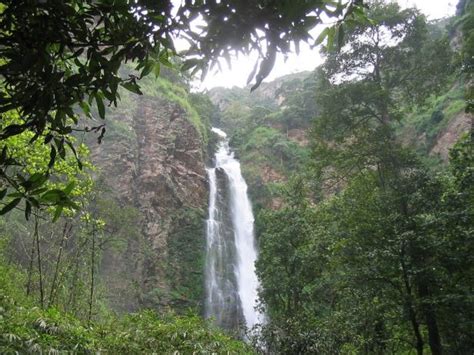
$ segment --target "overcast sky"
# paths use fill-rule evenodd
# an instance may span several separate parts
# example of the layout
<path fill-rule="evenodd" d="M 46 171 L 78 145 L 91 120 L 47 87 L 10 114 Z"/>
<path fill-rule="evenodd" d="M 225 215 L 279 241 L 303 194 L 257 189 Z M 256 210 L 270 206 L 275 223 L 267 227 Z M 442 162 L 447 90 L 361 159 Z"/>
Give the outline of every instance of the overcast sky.
<path fill-rule="evenodd" d="M 203 83 L 199 81 L 195 83 L 195 89 L 200 90 L 209 89 L 213 87 L 220 86 L 228 87 L 237 86 L 241 87 L 245 86 L 247 77 L 252 70 L 257 56 L 247 57 L 240 56 L 238 59 L 233 60 L 231 70 L 223 60 L 221 72 L 210 72 Z M 315 69 L 323 61 L 320 56 L 317 48 L 312 50 L 307 46 L 301 45 L 300 55 L 293 54 L 289 56 L 285 62 L 282 55 L 278 57 L 272 73 L 265 81 L 270 81 L 281 76 L 302 71 Z M 402 7 L 415 6 L 419 9 L 431 20 L 454 15 L 455 11 L 457 0 L 397 0 Z"/>

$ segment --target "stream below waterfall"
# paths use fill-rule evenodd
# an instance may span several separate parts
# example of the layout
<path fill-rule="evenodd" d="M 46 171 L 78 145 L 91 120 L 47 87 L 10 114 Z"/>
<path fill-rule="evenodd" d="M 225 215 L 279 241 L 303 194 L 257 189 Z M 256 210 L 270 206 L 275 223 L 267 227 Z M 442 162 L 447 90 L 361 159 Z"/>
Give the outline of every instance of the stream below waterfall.
<path fill-rule="evenodd" d="M 209 208 L 207 224 L 207 249 L 205 274 L 206 280 L 206 291 L 205 314 L 207 318 L 212 318 L 217 325 L 225 329 L 236 329 L 244 324 L 250 330 L 255 324 L 263 322 L 263 315 L 255 309 L 258 299 L 257 291 L 259 284 L 255 271 L 255 262 L 257 258 L 257 253 L 254 237 L 254 218 L 252 210 L 252 206 L 247 194 L 247 185 L 241 173 L 240 164 L 230 149 L 227 136 L 221 129 L 213 128 L 212 131 L 220 137 L 215 158 L 215 166 L 207 169 L 209 181 Z"/>

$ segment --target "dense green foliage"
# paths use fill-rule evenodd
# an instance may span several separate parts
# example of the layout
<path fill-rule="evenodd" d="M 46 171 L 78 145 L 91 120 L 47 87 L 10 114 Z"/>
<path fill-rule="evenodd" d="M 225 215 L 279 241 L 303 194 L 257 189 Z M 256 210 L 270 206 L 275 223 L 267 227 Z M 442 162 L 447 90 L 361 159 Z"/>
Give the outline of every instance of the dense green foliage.
<path fill-rule="evenodd" d="M 205 217 L 202 209 L 185 209 L 181 214 L 175 216 L 173 223 L 174 227 L 169 239 L 169 244 L 171 264 L 167 268 L 172 285 L 173 290 L 172 295 L 171 306 L 178 311 L 182 311 L 192 309 L 196 311 L 201 311 L 204 297 L 204 281 L 205 243 L 203 221 Z"/>
<path fill-rule="evenodd" d="M 433 344 L 439 336 L 446 353 L 465 354 L 473 345 L 468 335 L 472 332 L 473 303 L 469 295 L 472 284 L 473 217 L 472 144 L 467 137 L 452 151 L 451 171 L 437 176 L 432 176 L 410 157 L 405 162 L 402 175 L 393 175 L 382 184 L 377 171 L 365 171 L 352 180 L 341 194 L 311 208 L 301 181 L 290 185 L 284 208 L 274 212 L 266 211 L 259 219 L 263 230 L 260 236 L 261 255 L 257 265 L 263 288 L 262 294 L 271 322 L 263 334 L 277 350 L 286 353 L 320 352 L 324 353 L 379 352 L 401 353 Z"/>
<path fill-rule="evenodd" d="M 449 167 L 425 165 L 426 156 L 447 124 L 463 112 L 465 104 L 461 98 L 467 74 L 453 77 L 455 61 L 446 37 L 429 31 L 422 16 L 411 10 L 400 10 L 397 5 L 374 2 L 368 15 L 375 21 L 345 34 L 346 43 L 339 52 L 329 53 L 326 63 L 316 72 L 314 101 L 307 107 L 314 117 L 311 135 L 312 158 L 305 163 L 310 167 L 304 174 L 300 170 L 279 192 L 281 208 L 261 210 L 257 220 L 260 255 L 256 269 L 262 283 L 261 298 L 270 321 L 263 327 L 259 341 L 265 342 L 268 351 L 288 354 L 303 353 L 398 353 L 467 354 L 473 346 L 469 335 L 473 332 L 474 305 L 472 301 L 474 234 L 472 162 L 474 154 L 471 134 L 465 134 L 451 151 Z M 415 137 L 426 136 L 426 141 L 407 140 L 407 131 Z M 298 110 L 305 110 L 304 101 L 299 101 Z"/>
<path fill-rule="evenodd" d="M 459 0 L 457 7 L 457 13 L 459 17 L 459 21 L 458 25 L 460 28 L 462 35 L 463 45 L 461 53 L 462 66 L 462 70 L 466 75 L 468 80 L 472 78 L 474 55 L 474 3 L 470 0 Z M 469 84 L 466 94 L 467 105 L 466 108 L 466 112 L 473 112 L 474 108 L 474 85 Z"/>
<path fill-rule="evenodd" d="M 0 263 L 2 274 L 0 292 L 2 313 L 0 352 L 7 353 L 16 351 L 37 353 L 54 351 L 130 353 L 156 352 L 165 353 L 208 353 L 213 352 L 252 353 L 246 346 L 223 335 L 195 315 L 200 312 L 203 293 L 204 240 L 202 222 L 203 210 L 182 208 L 180 213 L 173 214 L 172 229 L 169 238 L 169 260 L 159 265 L 172 281 L 170 294 L 163 298 L 162 290 L 156 288 L 145 294 L 139 284 L 141 276 L 136 273 L 137 264 L 153 257 L 149 242 L 144 238 L 142 228 L 143 217 L 137 208 L 120 200 L 115 186 L 109 186 L 101 167 L 94 168 L 88 161 L 88 150 L 82 146 L 80 151 L 84 168 L 80 171 L 74 158 L 57 162 L 50 173 L 55 178 L 45 186 L 52 188 L 62 187 L 66 181 L 74 182 L 71 197 L 78 207 L 68 210 L 52 224 L 48 213 L 54 213 L 55 209 L 33 210 L 33 218 L 25 222 L 23 210 L 14 211 L 1 218 L 0 232 L 4 236 L 6 261 L 2 259 Z M 142 82 L 143 94 L 151 98 L 156 97 L 179 106 L 185 116 L 201 135 L 203 151 L 209 127 L 208 108 L 212 106 L 207 98 L 200 94 L 191 94 L 182 75 L 172 70 L 163 70 L 160 78 L 144 78 Z M 107 110 L 108 116 L 113 118 L 107 125 L 107 144 L 123 144 L 134 150 L 137 139 L 130 122 L 138 107 L 132 93 L 121 91 L 123 107 Z M 39 142 L 22 148 L 31 133 L 26 132 L 8 139 L 9 148 L 14 151 L 18 160 L 25 160 L 25 169 L 44 171 L 48 168 L 49 150 Z M 147 308 L 156 310 L 126 315 Z M 182 315 L 167 314 L 171 309 Z M 125 66 L 122 71 L 131 71 Z M 79 135 L 78 140 L 85 139 Z"/>
<path fill-rule="evenodd" d="M 47 353 L 64 352 L 81 353 L 102 352 L 118 354 L 168 353 L 186 354 L 191 353 L 199 354 L 218 353 L 249 354 L 253 351 L 242 343 L 231 339 L 197 317 L 192 315 L 179 317 L 171 315 L 162 318 L 152 311 L 144 311 L 118 318 L 110 314 L 99 322 L 86 323 L 53 307 L 44 310 L 38 307 L 18 289 L 19 282 L 25 276 L 13 268 L 5 265 L 3 258 L 0 264 L 0 350 L 1 354 L 16 353 Z"/>
<path fill-rule="evenodd" d="M 419 152 L 423 155 L 429 153 L 435 144 L 439 134 L 443 132 L 454 118 L 462 112 L 465 106 L 464 91 L 464 86 L 458 83 L 453 86 L 451 90 L 442 95 L 429 98 L 427 104 L 417 110 L 410 112 L 401 124 L 396 128 L 402 140 L 403 140 L 416 147 Z M 421 135 L 425 136 L 423 140 L 417 140 Z"/>
<path fill-rule="evenodd" d="M 136 262 L 144 259 L 143 254 L 150 254 L 149 242 L 144 239 L 142 229 L 143 217 L 134 205 L 121 202 L 114 186 L 108 186 L 101 167 L 93 168 L 88 159 L 89 150 L 82 143 L 76 151 L 82 160 L 82 171 L 77 165 L 74 157 L 67 156 L 65 161 L 59 160 L 53 167 L 49 166 L 49 149 L 38 141 L 28 144 L 34 133 L 24 132 L 4 141 L 17 162 L 21 162 L 21 171 L 31 176 L 47 174 L 53 178 L 27 193 L 43 202 L 41 206 L 34 204 L 32 199 L 27 195 L 26 205 L 20 204 L 20 195 L 12 196 L 16 209 L 1 220 L 0 229 L 9 240 L 8 248 L 13 260 L 28 274 L 26 292 L 35 296 L 40 304 L 58 307 L 83 318 L 100 317 L 102 307 L 110 307 L 119 312 L 136 310 L 139 303 L 150 306 L 158 301 L 154 297 L 144 295 L 137 285 Z M 190 308 L 199 311 L 202 298 L 202 282 L 203 246 L 202 213 L 190 211 L 187 215 L 183 208 L 183 216 L 175 215 L 173 226 L 173 242 L 178 244 L 171 256 L 174 261 L 162 267 L 170 272 L 176 301 L 172 306 L 175 310 L 183 312 Z M 201 135 L 204 151 L 210 123 L 205 111 L 209 105 L 202 94 L 189 94 L 188 86 L 180 73 L 170 69 L 163 70 L 161 78 L 144 78 L 142 82 L 143 95 L 155 97 L 177 105 L 182 109 L 184 115 Z M 131 121 L 137 109 L 137 103 L 133 94 L 123 90 L 121 94 L 123 107 L 106 110 L 112 120 L 106 125 L 108 134 L 106 138 L 108 144 L 122 144 L 132 149 L 136 148 L 137 142 Z M 54 206 L 66 186 L 69 192 L 64 205 Z M 194 107 L 191 97 L 199 105 L 200 115 Z M 84 136 L 78 134 L 73 140 L 84 141 Z M 123 67 L 121 71 L 130 73 L 130 67 Z M 186 273 L 186 269 L 198 269 L 193 273 Z M 11 121 L 19 117 L 10 113 Z M 24 215 L 33 217 L 28 221 L 24 219 Z M 180 99 L 173 101 L 174 95 Z M 170 83 L 165 77 L 175 82 Z"/>

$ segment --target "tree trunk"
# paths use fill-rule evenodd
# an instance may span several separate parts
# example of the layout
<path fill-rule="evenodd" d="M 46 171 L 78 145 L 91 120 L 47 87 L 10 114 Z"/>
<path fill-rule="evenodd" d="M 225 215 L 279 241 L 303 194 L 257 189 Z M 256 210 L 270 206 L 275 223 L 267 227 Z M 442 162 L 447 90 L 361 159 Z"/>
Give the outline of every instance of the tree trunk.
<path fill-rule="evenodd" d="M 88 322 L 91 322 L 93 303 L 94 287 L 95 269 L 94 271 L 95 265 L 95 226 L 93 226 L 92 235 L 91 257 L 91 277 L 90 290 L 89 307 Z"/>
<path fill-rule="evenodd" d="M 75 312 L 76 308 L 76 300 L 77 284 L 77 280 L 79 276 L 79 248 L 75 256 L 74 272 L 73 274 L 72 283 L 69 296 L 68 304 L 73 312 Z"/>
<path fill-rule="evenodd" d="M 61 239 L 57 258 L 55 268 L 53 279 L 51 286 L 50 295 L 48 305 L 49 303 L 49 306 L 53 305 L 54 299 L 55 299 L 56 291 L 57 288 L 56 283 L 58 279 L 60 262 L 64 245 L 64 243 L 67 239 L 72 227 L 73 226 L 68 226 L 68 222 L 66 221 L 64 225 L 63 231 Z"/>
<path fill-rule="evenodd" d="M 39 279 L 40 302 L 41 308 L 44 308 L 44 293 L 43 282 L 42 267 L 42 263 L 40 249 L 40 245 L 38 227 L 38 217 L 36 213 L 35 215 L 35 226 L 34 230 L 36 242 L 36 248 L 38 265 Z"/>
<path fill-rule="evenodd" d="M 416 341 L 416 350 L 418 355 L 423 355 L 423 350 L 424 344 L 420 329 L 420 326 L 416 316 L 416 313 L 413 300 L 413 294 L 404 258 L 405 256 L 405 248 L 403 244 L 402 245 L 400 259 L 400 263 L 402 270 L 402 274 L 403 280 L 405 287 L 406 292 L 405 303 L 408 312 L 410 323 L 411 323 Z"/>
<path fill-rule="evenodd" d="M 32 240 L 30 256 L 28 272 L 28 279 L 26 287 L 26 292 L 27 296 L 29 296 L 31 292 L 32 275 L 33 271 L 34 264 L 35 248 L 35 236 L 33 236 L 33 240 Z"/>
<path fill-rule="evenodd" d="M 433 355 L 442 355 L 442 347 L 437 321 L 436 313 L 434 307 L 429 299 L 431 293 L 427 285 L 425 280 L 422 280 L 419 285 L 419 294 L 421 299 L 423 303 L 422 310 L 425 318 L 428 331 L 428 338 L 430 349 Z"/>

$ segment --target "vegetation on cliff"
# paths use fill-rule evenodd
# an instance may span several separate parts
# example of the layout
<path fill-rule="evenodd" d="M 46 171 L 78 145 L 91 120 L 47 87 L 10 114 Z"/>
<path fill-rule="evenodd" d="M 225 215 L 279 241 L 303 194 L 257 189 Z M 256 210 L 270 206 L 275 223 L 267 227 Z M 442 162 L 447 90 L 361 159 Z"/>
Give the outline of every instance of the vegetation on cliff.
<path fill-rule="evenodd" d="M 142 98 L 125 89 L 119 90 L 122 104 L 117 108 L 103 108 L 109 118 L 101 128 L 108 133 L 100 137 L 101 145 L 86 132 L 77 131 L 68 138 L 73 145 L 65 144 L 64 150 L 49 149 L 41 139 L 33 140 L 34 132 L 25 131 L 2 140 L 3 158 L 20 177 L 23 173 L 27 178 L 14 186 L 19 190 L 14 194 L 3 185 L 2 198 L 8 194 L 9 203 L 4 205 L 0 226 L 5 256 L 0 262 L 5 278 L 0 291 L 2 299 L 2 352 L 101 351 L 136 353 L 151 351 L 238 351 L 242 346 L 225 337 L 195 316 L 184 314 L 200 314 L 203 297 L 204 236 L 202 225 L 206 195 L 204 173 L 208 132 L 210 128 L 209 100 L 201 94 L 191 94 L 185 76 L 175 69 L 162 69 L 160 78 L 147 77 L 141 81 Z M 145 194 L 156 186 L 163 200 L 150 207 L 148 200 L 138 198 L 140 183 L 135 176 L 142 171 L 155 172 L 156 180 L 143 189 Z M 159 136 L 150 136 L 166 166 L 166 171 L 151 165 L 160 157 L 147 155 L 141 142 L 149 125 L 153 130 L 160 129 Z M 20 114 L 10 111 L 3 114 L 2 128 L 22 121 Z M 151 308 L 156 311 L 123 318 L 124 313 Z M 154 235 L 148 226 L 150 218 L 161 224 Z M 168 244 L 165 250 L 157 251 L 152 244 L 164 242 Z M 130 66 L 120 68 L 123 75 L 135 75 Z M 100 105 L 89 110 L 91 115 L 102 116 Z M 177 169 L 185 177 L 174 176 L 169 168 Z M 186 187 L 185 179 L 195 181 Z M 150 337 L 157 337 L 156 341 L 150 343 Z M 171 312 L 182 314 L 181 318 Z"/>

